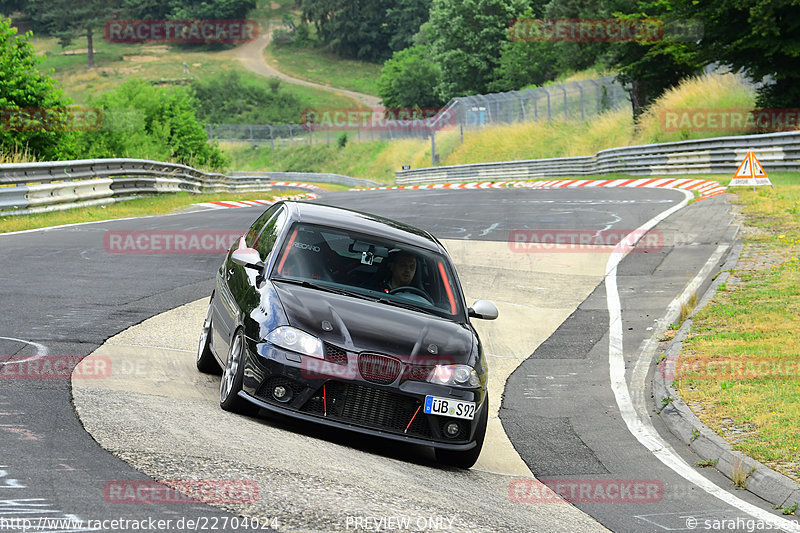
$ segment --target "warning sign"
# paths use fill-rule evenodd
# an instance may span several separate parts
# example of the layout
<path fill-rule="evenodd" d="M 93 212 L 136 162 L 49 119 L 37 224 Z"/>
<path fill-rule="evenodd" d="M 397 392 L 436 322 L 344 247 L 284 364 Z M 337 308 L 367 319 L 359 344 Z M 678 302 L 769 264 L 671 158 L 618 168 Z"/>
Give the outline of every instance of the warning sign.
<path fill-rule="evenodd" d="M 741 186 L 751 186 L 772 185 L 772 184 L 762 166 L 752 151 L 748 151 L 744 159 L 739 166 L 728 187 Z"/>

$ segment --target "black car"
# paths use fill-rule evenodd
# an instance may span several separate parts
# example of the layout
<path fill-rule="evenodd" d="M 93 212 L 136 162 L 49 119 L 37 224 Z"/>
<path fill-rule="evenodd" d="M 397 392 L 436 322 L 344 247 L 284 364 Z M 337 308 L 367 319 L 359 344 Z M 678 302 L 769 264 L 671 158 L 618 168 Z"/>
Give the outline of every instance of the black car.
<path fill-rule="evenodd" d="M 426 231 L 387 218 L 325 205 L 287 201 L 274 204 L 262 214 L 229 253 L 220 267 L 199 343 L 197 366 L 202 372 L 222 372 L 219 403 L 223 409 L 243 413 L 261 408 L 309 421 L 399 441 L 433 446 L 438 461 L 463 468 L 472 467 L 480 453 L 488 419 L 487 368 L 481 344 L 469 318 L 496 319 L 497 307 L 481 299 L 467 309 L 454 266 L 440 242 Z"/>

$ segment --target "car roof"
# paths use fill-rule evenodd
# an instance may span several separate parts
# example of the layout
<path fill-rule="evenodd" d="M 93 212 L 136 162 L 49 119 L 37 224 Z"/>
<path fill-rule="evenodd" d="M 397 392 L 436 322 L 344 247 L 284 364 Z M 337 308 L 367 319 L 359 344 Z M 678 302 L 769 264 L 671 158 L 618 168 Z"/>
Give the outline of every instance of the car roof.
<path fill-rule="evenodd" d="M 283 203 L 288 207 L 290 220 L 295 221 L 344 229 L 385 237 L 436 252 L 445 253 L 444 248 L 435 237 L 425 230 L 397 221 L 376 215 L 329 205 L 305 202 L 285 201 Z"/>

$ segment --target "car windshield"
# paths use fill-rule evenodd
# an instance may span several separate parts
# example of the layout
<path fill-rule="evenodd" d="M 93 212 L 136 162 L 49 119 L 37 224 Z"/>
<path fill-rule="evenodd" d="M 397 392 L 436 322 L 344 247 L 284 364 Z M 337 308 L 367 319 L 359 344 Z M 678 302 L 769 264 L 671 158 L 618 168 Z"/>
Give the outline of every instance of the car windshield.
<path fill-rule="evenodd" d="M 463 315 L 460 293 L 448 259 L 441 254 L 381 237 L 357 233 L 342 229 L 306 224 L 296 224 L 290 231 L 272 272 L 271 279 L 306 283 L 306 285 L 346 292 L 354 296 L 378 300 L 391 305 L 406 307 L 452 319 Z"/>

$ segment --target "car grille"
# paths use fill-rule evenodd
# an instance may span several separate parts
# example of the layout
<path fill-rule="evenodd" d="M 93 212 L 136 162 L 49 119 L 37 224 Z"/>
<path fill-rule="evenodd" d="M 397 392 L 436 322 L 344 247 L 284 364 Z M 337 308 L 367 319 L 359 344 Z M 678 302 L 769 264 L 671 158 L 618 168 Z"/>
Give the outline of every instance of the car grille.
<path fill-rule="evenodd" d="M 343 349 L 336 346 L 332 344 L 325 342 L 324 345 L 324 352 L 325 360 L 335 363 L 335 364 L 346 365 L 348 364 L 347 352 Z"/>
<path fill-rule="evenodd" d="M 378 354 L 366 353 L 359 354 L 358 363 L 359 371 L 364 380 L 378 384 L 389 384 L 395 381 L 399 375 L 403 366 L 401 362 L 394 358 Z"/>
<path fill-rule="evenodd" d="M 415 399 L 391 392 L 349 383 L 327 382 L 325 389 L 325 397 L 323 401 L 323 390 L 319 389 L 315 395 L 305 404 L 301 410 L 310 414 L 321 415 L 325 414 L 325 403 L 327 403 L 327 416 L 360 425 L 397 433 L 403 433 L 413 417 L 413 421 L 408 428 L 407 434 L 431 439 L 431 431 L 427 421 L 427 416 L 423 413 L 419 403 Z"/>

